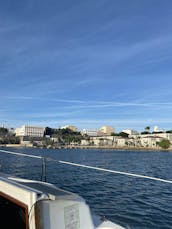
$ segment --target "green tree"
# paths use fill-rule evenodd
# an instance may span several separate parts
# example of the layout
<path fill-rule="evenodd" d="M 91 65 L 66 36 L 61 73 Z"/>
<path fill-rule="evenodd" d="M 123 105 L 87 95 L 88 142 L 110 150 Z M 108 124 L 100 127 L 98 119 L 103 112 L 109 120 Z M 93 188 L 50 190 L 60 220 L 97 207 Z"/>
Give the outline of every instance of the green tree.
<path fill-rule="evenodd" d="M 145 131 L 150 131 L 150 126 L 146 126 L 145 129 Z"/>
<path fill-rule="evenodd" d="M 119 136 L 119 134 L 114 132 L 113 133 L 112 131 L 111 136 Z"/>
<path fill-rule="evenodd" d="M 171 144 L 169 140 L 167 139 L 163 139 L 159 142 L 159 146 L 163 149 L 168 149 L 169 148 Z"/>
<path fill-rule="evenodd" d="M 150 134 L 150 126 L 147 126 L 145 127 L 143 132 L 140 133 L 142 134 Z"/>
<path fill-rule="evenodd" d="M 54 134 L 53 132 L 52 137 L 57 138 L 59 139 L 59 143 L 64 145 L 67 144 L 67 145 L 71 143 L 71 142 L 80 143 L 83 138 L 84 140 L 84 138 L 81 134 L 80 132 L 76 132 L 71 130 L 72 129 L 65 128 L 67 129 L 58 129 L 54 130 Z"/>
<path fill-rule="evenodd" d="M 4 136 L 8 134 L 8 129 L 6 128 L 1 127 L 0 130 L 0 136 Z"/>
<path fill-rule="evenodd" d="M 118 136 L 120 136 L 124 138 L 128 138 L 129 134 L 128 134 L 124 132 L 120 132 Z"/>
<path fill-rule="evenodd" d="M 145 131 L 141 132 L 141 134 L 150 134 L 150 132 L 148 131 Z"/>
<path fill-rule="evenodd" d="M 45 130 L 44 135 L 46 135 L 53 136 L 51 135 L 55 132 L 54 131 L 52 128 L 48 127 L 46 127 Z"/>

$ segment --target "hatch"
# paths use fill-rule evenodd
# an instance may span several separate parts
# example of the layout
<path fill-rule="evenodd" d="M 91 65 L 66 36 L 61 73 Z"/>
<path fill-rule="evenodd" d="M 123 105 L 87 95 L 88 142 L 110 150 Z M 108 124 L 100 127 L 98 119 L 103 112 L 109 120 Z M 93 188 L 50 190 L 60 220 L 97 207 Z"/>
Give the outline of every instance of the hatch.
<path fill-rule="evenodd" d="M 11 229 L 11 228 L 24 229 L 28 229 L 28 209 L 26 205 L 19 201 L 1 192 L 0 193 L 0 213 L 1 217 L 0 224 L 0 228 Z"/>

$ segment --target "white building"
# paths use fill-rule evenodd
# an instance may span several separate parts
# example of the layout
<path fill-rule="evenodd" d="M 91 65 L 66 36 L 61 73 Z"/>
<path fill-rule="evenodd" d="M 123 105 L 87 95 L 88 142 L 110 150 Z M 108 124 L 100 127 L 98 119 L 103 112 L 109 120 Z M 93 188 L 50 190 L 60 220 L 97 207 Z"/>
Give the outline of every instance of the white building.
<path fill-rule="evenodd" d="M 122 146 L 125 145 L 125 139 L 124 139 L 124 143 L 123 143 L 123 140 L 121 140 L 121 137 L 111 136 L 93 136 L 91 137 L 87 140 L 86 139 L 82 140 L 81 141 L 81 145 L 86 145 L 84 146 L 88 145 L 101 146 L 117 146 L 118 141 L 119 139 L 119 141 L 120 147 L 122 143 Z"/>
<path fill-rule="evenodd" d="M 89 136 L 99 136 L 103 134 L 98 130 L 96 129 L 83 129 L 82 132 L 83 136 L 85 134 Z"/>
<path fill-rule="evenodd" d="M 165 131 L 157 126 L 154 126 L 154 130 L 155 134 L 157 132 L 163 132 Z"/>
<path fill-rule="evenodd" d="M 157 133 L 152 135 L 166 139 L 168 139 L 171 143 L 172 141 L 172 133 Z"/>
<path fill-rule="evenodd" d="M 110 134 L 115 133 L 115 129 L 113 127 L 109 126 L 104 126 L 100 128 L 100 130 L 103 134 L 104 135 L 112 135 Z"/>
<path fill-rule="evenodd" d="M 140 138 L 140 142 L 142 147 L 148 147 L 153 148 L 157 147 L 159 142 L 163 139 L 162 137 L 154 136 L 148 136 L 146 137 Z"/>
<path fill-rule="evenodd" d="M 136 130 L 126 129 L 125 129 L 121 131 L 129 135 L 134 135 L 139 134 Z"/>
<path fill-rule="evenodd" d="M 21 136 L 22 138 L 22 136 L 37 137 L 43 137 L 44 135 L 45 128 L 42 127 L 30 126 L 23 125 L 22 127 L 18 128 L 15 129 L 16 136 Z"/>
<path fill-rule="evenodd" d="M 120 147 L 122 147 L 126 146 L 127 139 L 125 138 L 121 138 L 123 137 L 119 138 L 116 139 L 117 143 L 116 145 Z"/>
<path fill-rule="evenodd" d="M 145 134 L 131 135 L 130 137 L 134 138 L 135 139 L 139 139 L 147 137 L 151 138 L 154 137 L 158 137 L 162 138 L 167 139 L 171 142 L 172 142 L 172 133 L 155 133 L 151 134 Z"/>

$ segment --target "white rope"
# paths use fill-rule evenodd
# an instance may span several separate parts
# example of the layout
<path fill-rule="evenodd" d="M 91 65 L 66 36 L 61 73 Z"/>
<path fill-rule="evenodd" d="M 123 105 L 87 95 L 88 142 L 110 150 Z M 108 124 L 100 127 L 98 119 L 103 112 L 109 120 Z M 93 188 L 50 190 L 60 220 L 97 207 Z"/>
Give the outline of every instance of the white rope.
<path fill-rule="evenodd" d="M 55 159 L 47 157 L 47 161 L 48 160 L 60 163 L 69 165 L 74 166 L 90 169 L 100 171 L 112 173 L 117 174 L 130 176 L 135 177 L 147 179 L 152 180 L 158 181 L 166 183 L 171 183 L 172 185 L 172 180 L 167 180 L 159 178 L 153 177 L 142 175 L 131 173 L 124 172 L 112 170 L 96 167 L 84 165 L 83 164 L 79 164 L 65 161 L 59 161 Z M 0 150 L 0 152 L 14 155 L 28 157 L 40 159 L 44 158 L 43 157 L 34 155 L 20 153 L 12 152 L 13 151 Z"/>
<path fill-rule="evenodd" d="M 69 162 L 63 161 L 57 161 L 60 163 L 66 164 L 74 166 L 81 167 L 85 168 L 90 169 L 101 171 L 107 172 L 111 173 L 124 175 L 136 177 L 147 179 L 159 181 L 167 183 L 172 183 L 172 181 L 171 180 L 167 180 L 159 178 L 152 177 L 143 175 L 136 174 L 124 172 L 112 170 L 102 168 L 90 166 L 79 164 Z"/>
<path fill-rule="evenodd" d="M 33 155 L 20 153 L 12 152 L 13 151 L 0 150 L 0 152 L 14 155 L 21 156 L 34 158 L 41 159 L 43 158 L 40 156 Z"/>

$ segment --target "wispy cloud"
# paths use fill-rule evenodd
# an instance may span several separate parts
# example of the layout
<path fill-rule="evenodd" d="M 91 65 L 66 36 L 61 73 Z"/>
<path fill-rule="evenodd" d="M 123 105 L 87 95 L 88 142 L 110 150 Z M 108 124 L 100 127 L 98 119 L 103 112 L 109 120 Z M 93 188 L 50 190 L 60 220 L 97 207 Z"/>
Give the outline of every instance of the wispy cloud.
<path fill-rule="evenodd" d="M 154 124 L 154 120 L 158 122 L 171 125 L 170 115 L 172 111 L 171 89 L 172 33 L 170 24 L 172 17 L 170 9 L 172 4 L 159 3 L 157 8 L 150 0 L 138 4 L 137 1 L 123 3 L 122 1 L 117 4 L 113 1 L 100 0 L 96 2 L 89 0 L 87 2 L 79 1 L 64 3 L 54 1 L 50 4 L 45 1 L 40 3 L 33 1 L 12 2 L 10 6 L 5 3 L 1 5 L 0 12 L 0 70 L 0 100 L 1 113 L 0 120 L 4 122 L 8 119 L 11 124 L 20 123 L 30 122 L 37 124 L 46 125 L 70 122 L 82 126 L 91 126 L 103 124 L 121 125 L 144 125 L 148 120 Z"/>
<path fill-rule="evenodd" d="M 61 103 L 69 103 L 76 104 L 78 105 L 68 106 L 68 108 L 95 108 L 114 107 L 150 107 L 154 106 L 161 107 L 166 107 L 172 106 L 172 102 L 132 102 L 123 102 L 105 101 L 92 101 L 86 100 L 62 99 L 50 98 L 46 98 L 27 96 L 6 96 L 1 95 L 0 98 L 10 100 L 38 100 L 54 102 Z"/>
<path fill-rule="evenodd" d="M 48 98 L 43 98 L 35 96 L 34 97 L 30 96 L 10 96 L 0 95 L 0 98 L 10 100 L 31 100 L 36 101 L 36 100 L 40 101 L 38 100 L 47 101 L 55 102 L 66 103 L 84 103 L 84 101 L 79 100 L 75 99 L 77 100 L 64 99 Z"/>

